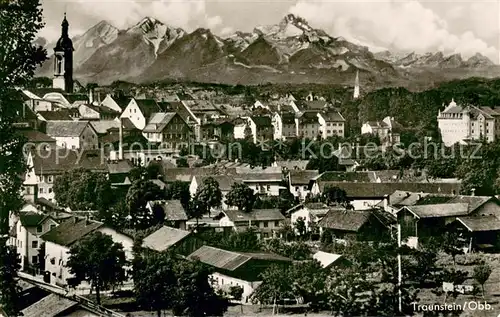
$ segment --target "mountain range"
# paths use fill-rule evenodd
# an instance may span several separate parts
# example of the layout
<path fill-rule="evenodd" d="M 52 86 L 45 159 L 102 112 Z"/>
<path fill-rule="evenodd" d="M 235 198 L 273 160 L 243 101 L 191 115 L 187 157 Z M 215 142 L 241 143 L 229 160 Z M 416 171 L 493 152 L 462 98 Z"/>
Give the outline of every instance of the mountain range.
<path fill-rule="evenodd" d="M 478 53 L 468 59 L 464 59 L 458 54 L 446 56 L 441 52 L 422 54 L 384 51 L 373 54 L 367 47 L 350 42 L 341 37 L 332 37 L 322 30 L 313 28 L 302 18 L 289 13 L 278 24 L 257 27 L 251 32 L 237 32 L 225 38 L 218 37 L 208 29 L 199 28 L 190 33 L 149 17 L 143 19 L 129 29 L 120 30 L 105 21 L 100 22 L 81 35 L 73 37 L 75 77 L 82 82 L 93 82 L 108 84 L 116 80 L 121 80 L 141 83 L 162 80 L 181 80 L 233 84 L 290 83 L 326 83 L 352 85 L 356 71 L 360 73 L 361 82 L 369 86 L 417 84 L 426 85 L 454 78 L 477 76 L 493 77 L 498 73 L 498 67 L 486 57 Z M 39 76 L 52 76 L 52 60 L 52 56 L 36 71 Z M 39 37 L 36 42 L 45 46 L 51 56 L 54 45 Z"/>

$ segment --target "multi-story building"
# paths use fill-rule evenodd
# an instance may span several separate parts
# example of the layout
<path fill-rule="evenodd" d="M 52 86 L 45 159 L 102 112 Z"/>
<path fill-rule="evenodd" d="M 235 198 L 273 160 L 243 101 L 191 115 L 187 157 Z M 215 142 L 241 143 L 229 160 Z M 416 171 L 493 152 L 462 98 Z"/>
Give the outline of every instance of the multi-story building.
<path fill-rule="evenodd" d="M 478 140 L 483 139 L 489 142 L 493 142 L 500 134 L 500 112 L 490 107 L 482 107 L 458 105 L 453 99 L 448 106 L 444 110 L 439 112 L 437 117 L 439 130 L 443 141 L 445 145 L 450 146 L 456 143 L 462 143 L 473 140 Z"/>
<path fill-rule="evenodd" d="M 394 144 L 400 142 L 400 130 L 402 129 L 402 125 L 395 121 L 394 117 L 387 116 L 381 121 L 370 121 L 363 124 L 361 130 L 361 134 L 371 134 L 377 136 L 383 144 Z"/>
<path fill-rule="evenodd" d="M 297 126 L 297 135 L 304 138 L 311 139 L 316 139 L 320 132 L 320 125 L 318 120 L 317 111 L 307 111 L 300 114 L 299 118 L 296 118 Z"/>
<path fill-rule="evenodd" d="M 98 136 L 91 124 L 87 121 L 47 121 L 46 126 L 46 134 L 55 139 L 58 146 L 72 150 L 81 149 L 98 149 Z"/>
<path fill-rule="evenodd" d="M 157 113 L 162 111 L 160 107 L 155 100 L 149 99 L 138 99 L 132 98 L 126 107 L 121 114 L 121 118 L 129 118 L 132 123 L 140 130 L 143 130 L 152 114 Z"/>
<path fill-rule="evenodd" d="M 295 114 L 290 112 L 277 112 L 273 115 L 272 122 L 274 129 L 274 140 L 283 140 L 289 138 L 295 138 L 297 135 L 297 125 L 295 119 Z"/>
<path fill-rule="evenodd" d="M 271 118 L 267 116 L 254 116 L 249 118 L 248 122 L 253 138 L 254 143 L 261 141 L 273 140 L 273 127 Z"/>
<path fill-rule="evenodd" d="M 162 112 L 152 114 L 143 130 L 143 136 L 150 142 L 159 144 L 166 149 L 170 149 L 174 151 L 179 150 L 183 147 L 188 147 L 189 145 L 191 130 L 187 123 L 175 112 L 161 113 Z"/>
<path fill-rule="evenodd" d="M 345 134 L 345 120 L 339 111 L 331 110 L 332 111 L 319 112 L 317 113 L 319 125 L 319 130 L 322 138 L 325 139 L 334 136 L 338 136 L 343 138 Z"/>

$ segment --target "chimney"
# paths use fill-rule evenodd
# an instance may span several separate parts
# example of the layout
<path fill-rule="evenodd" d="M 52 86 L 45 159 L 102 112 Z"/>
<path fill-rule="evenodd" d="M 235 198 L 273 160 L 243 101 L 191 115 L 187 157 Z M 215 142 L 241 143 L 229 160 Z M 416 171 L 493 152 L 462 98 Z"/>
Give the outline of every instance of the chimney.
<path fill-rule="evenodd" d="M 384 202 L 383 200 L 384 211 L 388 212 L 386 211 L 388 211 L 388 207 L 390 202 L 389 199 L 390 201 L 389 195 L 384 195 Z"/>
<path fill-rule="evenodd" d="M 123 122 L 121 117 L 120 116 L 119 133 L 119 149 L 118 160 L 123 160 Z"/>
<path fill-rule="evenodd" d="M 475 196 L 475 190 L 477 189 L 473 188 L 471 190 L 471 196 Z"/>

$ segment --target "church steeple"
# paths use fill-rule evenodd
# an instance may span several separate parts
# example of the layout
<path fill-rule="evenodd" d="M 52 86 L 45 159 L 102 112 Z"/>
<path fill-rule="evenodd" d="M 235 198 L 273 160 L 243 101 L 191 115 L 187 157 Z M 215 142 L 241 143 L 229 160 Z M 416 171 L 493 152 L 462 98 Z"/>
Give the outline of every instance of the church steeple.
<path fill-rule="evenodd" d="M 73 93 L 73 52 L 74 50 L 72 42 L 69 36 L 69 24 L 66 17 L 66 13 L 64 13 L 64 17 L 61 26 L 61 36 L 57 42 L 54 51 L 54 69 L 53 88 L 59 88 L 69 93 Z"/>
<path fill-rule="evenodd" d="M 359 71 L 356 71 L 355 83 L 353 97 L 355 99 L 359 98 L 360 93 L 359 80 Z"/>

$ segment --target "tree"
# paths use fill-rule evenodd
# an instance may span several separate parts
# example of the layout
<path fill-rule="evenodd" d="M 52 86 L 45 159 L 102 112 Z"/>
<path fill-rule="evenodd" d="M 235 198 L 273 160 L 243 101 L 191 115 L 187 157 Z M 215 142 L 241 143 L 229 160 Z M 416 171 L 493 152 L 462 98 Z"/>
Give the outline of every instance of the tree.
<path fill-rule="evenodd" d="M 35 36 L 44 27 L 40 2 L 35 0 L 21 0 L 17 1 L 1 1 L 0 6 L 0 123 L 0 305 L 7 315 L 17 316 L 19 312 L 18 301 L 18 289 L 16 285 L 17 272 L 19 268 L 18 261 L 11 248 L 6 245 L 9 231 L 9 214 L 18 212 L 22 205 L 21 189 L 22 185 L 22 176 L 26 170 L 22 150 L 24 139 L 13 129 L 12 125 L 17 122 L 24 106 L 20 93 L 16 91 L 16 87 L 26 87 L 33 77 L 36 67 L 46 60 L 46 52 L 41 46 L 34 44 Z"/>
<path fill-rule="evenodd" d="M 121 243 L 114 243 L 111 237 L 100 232 L 94 232 L 84 238 L 71 247 L 69 251 L 70 255 L 66 265 L 74 276 L 68 279 L 69 286 L 75 286 L 79 284 L 83 281 L 87 281 L 96 292 L 96 302 L 100 306 L 100 290 L 117 285 L 126 280 L 124 267 L 127 263 L 123 247 Z"/>
<path fill-rule="evenodd" d="M 164 218 L 155 218 L 152 212 L 146 209 L 146 205 L 148 201 L 159 200 L 165 199 L 166 195 L 165 191 L 161 190 L 160 187 L 148 180 L 139 180 L 134 182 L 127 192 L 126 201 L 131 219 L 133 225 L 137 228 L 141 228 L 143 229 L 162 222 Z"/>
<path fill-rule="evenodd" d="M 226 204 L 232 206 L 236 206 L 240 210 L 247 212 L 251 211 L 255 203 L 256 197 L 253 190 L 245 184 L 240 183 L 236 183 L 232 185 L 230 192 L 226 196 Z"/>
<path fill-rule="evenodd" d="M 284 214 L 295 205 L 296 201 L 295 198 L 292 193 L 291 194 L 289 190 L 281 190 L 279 194 L 279 199 L 277 209 L 278 207 L 283 214 Z"/>
<path fill-rule="evenodd" d="M 325 203 L 330 206 L 332 205 L 339 204 L 345 206 L 349 205 L 349 201 L 347 197 L 347 193 L 342 189 L 338 187 L 335 186 L 327 185 L 324 190 L 321 196 L 321 200 Z"/>
<path fill-rule="evenodd" d="M 176 166 L 179 168 L 185 167 L 189 167 L 189 164 L 186 158 L 185 157 L 181 157 L 176 160 Z"/>
<path fill-rule="evenodd" d="M 166 193 L 166 199 L 173 200 L 180 200 L 181 203 L 185 210 L 188 210 L 189 206 L 189 201 L 191 197 L 189 190 L 189 186 L 190 184 L 189 182 L 175 181 L 174 182 L 170 184 L 167 188 Z"/>
<path fill-rule="evenodd" d="M 201 185 L 197 190 L 195 194 L 194 199 L 200 202 L 207 208 L 206 212 L 210 213 L 210 209 L 221 206 L 222 198 L 222 193 L 217 182 L 213 177 L 209 177 L 205 179 Z"/>
<path fill-rule="evenodd" d="M 484 289 L 484 285 L 489 278 L 492 272 L 492 271 L 491 267 L 486 263 L 484 262 L 474 268 L 473 277 L 481 286 L 483 299 L 485 294 Z"/>
<path fill-rule="evenodd" d="M 273 303 L 273 315 L 276 313 L 277 301 L 293 296 L 291 284 L 293 284 L 286 268 L 282 265 L 274 264 L 263 272 L 260 277 L 262 284 L 256 289 L 252 295 L 252 299 L 260 302 L 261 303 Z"/>
<path fill-rule="evenodd" d="M 244 293 L 243 287 L 239 286 L 231 286 L 229 290 L 229 295 L 231 296 L 233 300 L 237 301 L 241 301 L 242 299 L 243 291 Z M 240 308 L 242 314 L 243 312 L 243 307 L 241 303 L 240 302 Z"/>
<path fill-rule="evenodd" d="M 163 167 L 161 163 L 157 161 L 151 161 L 147 166 L 145 170 L 147 179 L 149 179 L 151 180 L 160 178 L 163 174 Z"/>
<path fill-rule="evenodd" d="M 157 311 L 158 317 L 161 317 L 162 310 L 171 308 L 171 302 L 174 298 L 177 282 L 174 267 L 174 261 L 167 253 L 155 253 L 148 254 L 134 262 L 134 268 L 133 272 L 134 280 L 134 290 L 137 301 L 141 306 L 149 310 Z"/>
<path fill-rule="evenodd" d="M 303 238 L 305 235 L 307 231 L 305 220 L 303 217 L 299 217 L 296 221 L 294 225 L 296 231 L 301 238 Z"/>
<path fill-rule="evenodd" d="M 55 198 L 60 205 L 69 207 L 73 210 L 95 210 L 102 211 L 108 209 L 111 205 L 113 201 L 113 195 L 109 195 L 112 190 L 110 182 L 103 173 L 97 173 L 81 168 L 66 171 L 60 176 L 56 178 L 53 187 Z"/>
<path fill-rule="evenodd" d="M 209 283 L 209 276 L 211 272 L 207 267 L 198 261 L 186 261 L 180 260 L 175 265 L 175 269 L 177 280 L 177 285 L 174 292 L 174 298 L 172 302 L 172 309 L 174 314 L 194 317 L 201 316 L 222 316 L 227 309 L 229 303 L 227 299 L 216 293 Z"/>

